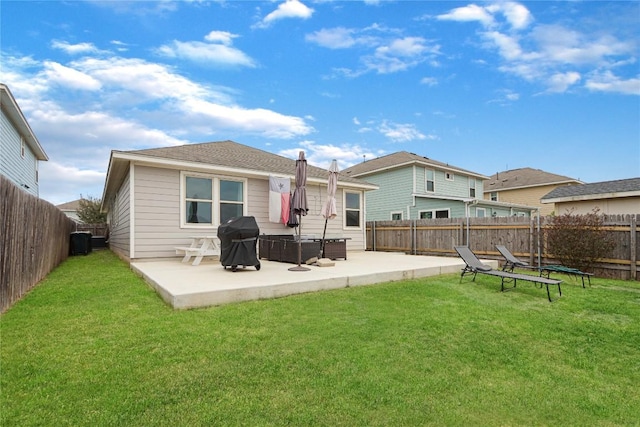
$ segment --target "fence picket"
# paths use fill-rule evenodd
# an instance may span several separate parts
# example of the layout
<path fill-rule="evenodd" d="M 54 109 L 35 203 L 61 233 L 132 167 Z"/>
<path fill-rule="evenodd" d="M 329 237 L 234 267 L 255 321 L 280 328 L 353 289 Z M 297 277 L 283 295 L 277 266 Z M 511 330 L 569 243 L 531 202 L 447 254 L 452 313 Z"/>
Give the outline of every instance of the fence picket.
<path fill-rule="evenodd" d="M 70 219 L 60 210 L 50 203 L 26 193 L 6 178 L 0 175 L 0 313 L 5 311 L 44 278 L 47 274 L 68 257 L 69 251 L 70 234 L 74 229 L 74 221 Z"/>

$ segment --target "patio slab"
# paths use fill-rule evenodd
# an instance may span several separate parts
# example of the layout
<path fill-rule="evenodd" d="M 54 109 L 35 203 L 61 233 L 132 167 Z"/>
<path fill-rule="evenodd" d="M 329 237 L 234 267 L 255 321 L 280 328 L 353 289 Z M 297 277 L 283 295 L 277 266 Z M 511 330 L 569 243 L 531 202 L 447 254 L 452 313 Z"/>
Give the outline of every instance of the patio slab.
<path fill-rule="evenodd" d="M 148 282 L 169 305 L 176 309 L 185 309 L 261 299 L 277 298 L 302 293 L 366 285 L 452 273 L 459 273 L 464 266 L 461 258 L 407 255 L 400 253 L 373 252 L 349 252 L 347 260 L 338 260 L 330 267 L 307 266 L 310 271 L 289 271 L 293 264 L 261 260 L 261 270 L 250 267 L 232 272 L 230 268 L 225 270 L 217 260 L 205 260 L 198 266 L 182 263 L 181 258 L 135 261 L 131 263 L 131 268 Z M 489 265 L 497 269 L 497 261 L 485 261 Z"/>

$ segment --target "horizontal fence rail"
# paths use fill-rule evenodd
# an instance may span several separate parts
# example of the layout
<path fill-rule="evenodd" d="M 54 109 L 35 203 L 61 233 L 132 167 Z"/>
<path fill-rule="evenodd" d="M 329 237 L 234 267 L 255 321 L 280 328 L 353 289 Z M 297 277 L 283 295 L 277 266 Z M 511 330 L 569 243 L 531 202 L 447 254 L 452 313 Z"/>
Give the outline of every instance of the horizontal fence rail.
<path fill-rule="evenodd" d="M 366 223 L 367 243 L 367 250 L 376 251 L 403 252 L 416 255 L 457 256 L 453 246 L 467 245 L 478 255 L 489 259 L 504 260 L 494 246 L 503 244 L 515 255 L 533 265 L 545 265 L 557 263 L 552 254 L 546 253 L 545 233 L 551 217 L 499 217 L 497 218 L 462 218 L 383 221 L 370 221 Z M 594 273 L 602 277 L 639 280 L 638 261 L 640 254 L 637 223 L 639 215 L 605 215 L 603 228 L 615 242 L 614 250 L 609 258 L 600 260 L 594 267 Z"/>
<path fill-rule="evenodd" d="M 75 229 L 74 221 L 70 219 L 57 207 L 22 190 L 5 177 L 0 174 L 0 313 L 5 311 L 31 289 L 51 271 L 69 256 L 70 233 Z"/>

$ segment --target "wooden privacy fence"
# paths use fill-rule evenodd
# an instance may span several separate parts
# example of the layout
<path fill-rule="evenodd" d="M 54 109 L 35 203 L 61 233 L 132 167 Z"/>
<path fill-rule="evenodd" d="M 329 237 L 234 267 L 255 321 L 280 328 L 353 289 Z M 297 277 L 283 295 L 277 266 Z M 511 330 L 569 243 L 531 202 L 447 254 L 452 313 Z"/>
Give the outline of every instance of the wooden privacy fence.
<path fill-rule="evenodd" d="M 0 312 L 4 312 L 47 275 L 52 270 L 69 256 L 70 233 L 75 229 L 74 222 L 55 206 L 24 191 L 0 174 Z"/>
<path fill-rule="evenodd" d="M 552 254 L 546 253 L 545 232 L 550 217 L 499 217 L 497 218 L 465 218 L 383 221 L 370 221 L 366 223 L 367 243 L 367 250 L 376 251 L 395 251 L 418 255 L 432 255 L 457 256 L 453 248 L 457 245 L 467 245 L 478 255 L 486 258 L 499 260 L 503 259 L 494 246 L 503 244 L 515 255 L 533 265 L 543 265 L 557 263 Z M 639 280 L 638 261 L 640 254 L 638 223 L 639 215 L 605 215 L 604 228 L 616 244 L 610 258 L 600 260 L 594 267 L 594 272 L 601 277 L 607 277 Z"/>

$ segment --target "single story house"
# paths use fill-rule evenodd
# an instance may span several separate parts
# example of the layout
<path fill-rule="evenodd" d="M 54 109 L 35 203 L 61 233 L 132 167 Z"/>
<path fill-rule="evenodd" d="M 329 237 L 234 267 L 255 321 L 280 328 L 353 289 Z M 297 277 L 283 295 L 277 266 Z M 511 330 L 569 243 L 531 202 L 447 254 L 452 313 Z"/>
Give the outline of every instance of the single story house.
<path fill-rule="evenodd" d="M 48 157 L 26 119 L 8 87 L 4 84 L 0 83 L 0 172 L 21 189 L 39 198 L 39 161 L 48 161 Z"/>
<path fill-rule="evenodd" d="M 488 179 L 486 176 L 409 152 L 401 151 L 360 163 L 344 170 L 341 174 L 356 178 L 363 179 L 378 186 L 379 189 L 367 193 L 366 206 L 366 221 L 404 220 L 445 218 L 507 216 L 529 216 L 537 209 L 530 206 L 486 200 L 482 199 L 484 181 Z"/>
<path fill-rule="evenodd" d="M 625 179 L 559 187 L 542 197 L 541 202 L 553 205 L 555 213 L 560 215 L 570 211 L 576 214 L 585 214 L 590 213 L 597 208 L 600 214 L 640 214 L 640 178 Z"/>
<path fill-rule="evenodd" d="M 269 221 L 270 177 L 289 179 L 291 190 L 295 187 L 295 159 L 291 159 L 231 141 L 222 141 L 161 148 L 127 151 L 112 151 L 108 168 L 102 201 L 102 209 L 108 216 L 110 249 L 129 260 L 149 258 L 176 257 L 175 247 L 188 245 L 193 235 L 216 235 L 218 224 L 232 216 L 255 216 L 261 234 L 293 234 L 294 230 L 285 224 Z M 348 238 L 347 250 L 365 250 L 364 197 L 366 191 L 377 189 L 376 185 L 339 173 L 336 200 L 338 215 L 327 223 L 327 236 Z M 309 211 L 302 219 L 301 234 L 322 237 L 325 222 L 320 210 L 327 197 L 328 170 L 308 165 L 306 186 Z"/>
<path fill-rule="evenodd" d="M 540 199 L 554 189 L 561 186 L 582 184 L 581 181 L 568 177 L 551 173 L 537 169 L 527 167 L 499 172 L 491 176 L 484 183 L 484 199 L 498 202 L 511 203 L 539 207 L 541 215 L 550 215 L 553 211 L 553 205 L 543 204 Z"/>
<path fill-rule="evenodd" d="M 73 219 L 77 223 L 81 223 L 78 214 L 78 210 L 80 207 L 80 202 L 81 198 L 73 201 L 57 205 L 55 206 L 59 209 L 69 218 Z"/>

